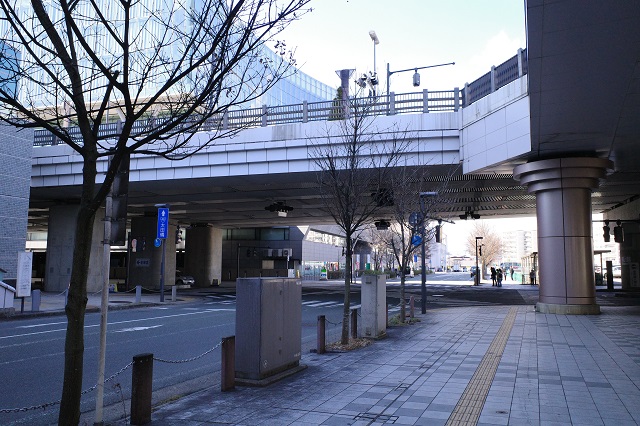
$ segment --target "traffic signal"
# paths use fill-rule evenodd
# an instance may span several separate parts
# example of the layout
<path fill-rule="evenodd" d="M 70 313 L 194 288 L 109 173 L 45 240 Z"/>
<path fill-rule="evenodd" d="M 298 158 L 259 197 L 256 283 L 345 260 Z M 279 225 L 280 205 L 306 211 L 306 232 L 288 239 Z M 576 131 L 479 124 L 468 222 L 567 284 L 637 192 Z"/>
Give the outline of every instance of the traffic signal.
<path fill-rule="evenodd" d="M 479 249 L 479 255 L 482 256 L 482 246 L 480 246 Z"/>
<path fill-rule="evenodd" d="M 439 243 L 441 242 L 441 225 L 437 225 L 435 228 L 435 240 L 438 244 Z"/>
<path fill-rule="evenodd" d="M 624 240 L 624 233 L 621 222 L 622 221 L 618 220 L 615 227 L 614 228 L 614 241 L 617 243 L 622 243 Z"/>
<path fill-rule="evenodd" d="M 603 228 L 603 232 L 604 232 L 603 236 L 604 238 L 604 242 L 610 242 L 610 232 L 609 221 L 605 220 L 605 224 Z"/>

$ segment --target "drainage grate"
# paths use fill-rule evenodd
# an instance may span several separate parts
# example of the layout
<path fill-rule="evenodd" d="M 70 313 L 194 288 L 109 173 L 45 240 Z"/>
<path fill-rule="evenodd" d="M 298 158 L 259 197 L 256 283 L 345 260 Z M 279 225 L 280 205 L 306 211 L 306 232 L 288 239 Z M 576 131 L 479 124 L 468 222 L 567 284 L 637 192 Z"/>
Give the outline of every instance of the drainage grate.
<path fill-rule="evenodd" d="M 353 420 L 367 420 L 371 421 L 378 422 L 393 424 L 398 420 L 398 416 L 384 414 L 380 414 L 370 413 L 360 413 L 355 416 Z"/>

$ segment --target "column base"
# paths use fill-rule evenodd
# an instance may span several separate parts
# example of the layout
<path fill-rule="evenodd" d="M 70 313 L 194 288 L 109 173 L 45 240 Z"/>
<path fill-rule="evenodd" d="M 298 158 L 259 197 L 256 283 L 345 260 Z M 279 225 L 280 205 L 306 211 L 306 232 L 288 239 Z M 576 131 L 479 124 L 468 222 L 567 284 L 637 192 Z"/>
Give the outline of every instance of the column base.
<path fill-rule="evenodd" d="M 600 306 L 596 304 L 582 305 L 554 304 L 538 302 L 536 305 L 536 312 L 548 314 L 571 315 L 597 315 L 601 313 Z"/>

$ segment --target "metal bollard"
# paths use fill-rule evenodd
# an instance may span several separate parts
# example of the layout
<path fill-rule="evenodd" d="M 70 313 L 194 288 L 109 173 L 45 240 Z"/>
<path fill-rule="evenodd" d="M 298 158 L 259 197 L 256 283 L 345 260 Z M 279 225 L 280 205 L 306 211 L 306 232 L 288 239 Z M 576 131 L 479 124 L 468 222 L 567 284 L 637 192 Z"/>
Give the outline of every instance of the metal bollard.
<path fill-rule="evenodd" d="M 415 314 L 415 300 L 414 296 L 410 296 L 409 302 L 410 308 L 410 318 L 413 319 Z"/>
<path fill-rule="evenodd" d="M 149 423 L 151 420 L 152 381 L 153 375 L 153 354 L 148 353 L 136 355 L 133 358 L 131 401 L 131 425 L 143 425 Z"/>
<path fill-rule="evenodd" d="M 172 302 L 175 302 L 177 298 L 177 288 L 174 284 L 174 286 L 172 286 L 171 293 Z"/>
<path fill-rule="evenodd" d="M 137 285 L 136 288 L 135 299 L 135 303 L 139 304 L 140 302 L 141 304 L 141 289 L 142 289 L 141 285 Z"/>
<path fill-rule="evenodd" d="M 353 339 L 357 339 L 358 335 L 357 315 L 358 315 L 357 309 L 351 309 L 351 338 Z"/>
<path fill-rule="evenodd" d="M 235 389 L 235 336 L 222 337 L 221 352 L 221 391 L 229 391 Z"/>
<path fill-rule="evenodd" d="M 326 320 L 324 315 L 319 315 L 317 318 L 317 354 L 324 354 L 326 351 Z"/>
<path fill-rule="evenodd" d="M 386 327 L 390 326 L 389 325 L 389 306 L 387 302 L 386 304 Z"/>
<path fill-rule="evenodd" d="M 39 290 L 33 290 L 31 295 L 32 299 L 32 309 L 31 307 L 32 312 L 37 312 L 40 310 L 41 298 L 41 291 Z"/>

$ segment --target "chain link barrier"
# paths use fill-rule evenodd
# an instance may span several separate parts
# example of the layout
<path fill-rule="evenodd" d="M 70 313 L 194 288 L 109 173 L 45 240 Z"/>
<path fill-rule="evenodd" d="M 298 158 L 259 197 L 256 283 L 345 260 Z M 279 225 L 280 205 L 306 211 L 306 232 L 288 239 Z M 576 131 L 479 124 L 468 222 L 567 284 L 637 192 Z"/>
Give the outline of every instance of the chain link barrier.
<path fill-rule="evenodd" d="M 168 360 L 155 357 L 153 357 L 154 360 L 159 362 L 166 363 L 177 364 L 190 362 L 199 359 L 212 352 L 216 349 L 220 347 L 222 345 L 222 341 L 212 348 L 201 354 L 197 356 L 188 359 L 182 360 Z"/>
<path fill-rule="evenodd" d="M 41 410 L 61 404 L 61 400 L 58 401 L 46 403 L 38 405 L 26 407 L 6 409 L 0 409 L 0 413 L 4 414 L 24 412 L 35 410 Z M 133 362 L 130 363 L 106 379 L 105 379 L 103 384 L 107 383 L 125 371 L 133 365 Z M 98 387 L 98 382 L 95 385 L 81 392 L 81 396 L 89 393 L 93 391 Z"/>
<path fill-rule="evenodd" d="M 61 400 L 50 402 L 38 405 L 18 408 L 5 408 L 7 409 L 0 408 L 0 414 L 18 413 L 36 410 L 43 410 L 60 404 Z M 212 352 L 221 346 L 223 342 L 220 342 L 209 350 L 197 356 L 183 360 L 170 360 L 154 357 L 153 359 L 159 362 L 177 364 L 190 362 L 201 358 Z M 110 381 L 114 379 L 128 369 L 133 366 L 133 360 L 115 373 L 104 380 L 103 385 L 105 385 Z M 93 391 L 98 387 L 98 382 L 95 385 L 81 392 L 81 397 Z"/>

